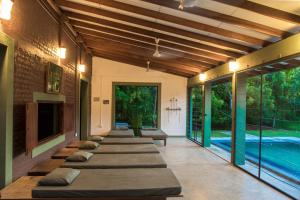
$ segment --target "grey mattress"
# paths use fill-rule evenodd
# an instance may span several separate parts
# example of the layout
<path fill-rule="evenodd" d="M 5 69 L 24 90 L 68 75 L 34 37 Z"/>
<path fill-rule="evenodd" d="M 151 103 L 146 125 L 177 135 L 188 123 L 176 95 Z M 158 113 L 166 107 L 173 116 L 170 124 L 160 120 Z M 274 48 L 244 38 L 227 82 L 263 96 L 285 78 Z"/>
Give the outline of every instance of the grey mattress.
<path fill-rule="evenodd" d="M 153 139 L 151 138 L 107 138 L 107 137 L 102 140 L 100 144 L 104 145 L 107 144 L 125 144 L 123 145 L 128 144 L 153 144 Z"/>
<path fill-rule="evenodd" d="M 154 144 L 137 144 L 135 145 L 100 145 L 97 149 L 88 151 L 94 154 L 132 154 L 151 153 L 160 153 Z"/>
<path fill-rule="evenodd" d="M 181 192 L 181 187 L 179 182 L 171 170 L 166 168 L 154 169 L 82 169 L 78 177 L 74 181 L 74 182 L 67 186 L 41 186 L 35 187 L 32 191 L 32 198 L 89 198 L 112 197 L 135 197 L 158 196 L 164 196 L 179 195 Z"/>
<path fill-rule="evenodd" d="M 106 137 L 110 137 L 123 138 L 130 138 L 134 137 L 134 133 L 132 129 L 127 129 L 129 130 L 111 130 Z"/>
<path fill-rule="evenodd" d="M 168 135 L 164 132 L 163 131 L 158 129 L 159 130 L 141 130 L 141 133 L 142 137 L 154 137 L 152 138 L 158 137 L 163 138 L 167 138 Z"/>
<path fill-rule="evenodd" d="M 94 154 L 88 161 L 82 162 L 65 162 L 60 166 L 63 167 L 78 169 L 99 169 L 132 168 L 166 168 L 167 166 L 166 162 L 164 160 L 161 156 L 160 154 L 156 154 L 151 153 L 147 154 Z"/>

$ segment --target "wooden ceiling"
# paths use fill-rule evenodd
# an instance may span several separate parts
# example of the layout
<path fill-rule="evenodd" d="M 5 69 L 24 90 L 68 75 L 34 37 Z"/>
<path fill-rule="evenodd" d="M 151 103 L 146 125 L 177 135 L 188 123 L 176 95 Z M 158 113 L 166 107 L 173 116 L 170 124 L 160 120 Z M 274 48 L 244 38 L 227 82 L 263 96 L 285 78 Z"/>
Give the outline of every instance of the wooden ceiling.
<path fill-rule="evenodd" d="M 87 48 L 91 49 L 93 55 L 104 58 L 141 67 L 147 68 L 147 61 L 150 61 L 150 68 L 156 70 L 187 77 L 191 77 L 197 74 L 208 70 L 226 62 L 252 52 L 297 33 L 300 29 L 300 16 L 288 11 L 280 10 L 250 1 L 240 0 L 197 0 L 194 7 L 186 7 L 182 10 L 178 10 L 179 2 L 175 0 L 49 0 L 55 5 L 67 19 L 67 23 L 71 25 Z M 159 49 L 162 56 L 158 58 L 152 56 L 155 51 L 155 38 L 160 38 Z M 276 64 L 280 66 L 285 67 L 284 64 Z M 289 62 L 289 66 L 294 64 Z"/>

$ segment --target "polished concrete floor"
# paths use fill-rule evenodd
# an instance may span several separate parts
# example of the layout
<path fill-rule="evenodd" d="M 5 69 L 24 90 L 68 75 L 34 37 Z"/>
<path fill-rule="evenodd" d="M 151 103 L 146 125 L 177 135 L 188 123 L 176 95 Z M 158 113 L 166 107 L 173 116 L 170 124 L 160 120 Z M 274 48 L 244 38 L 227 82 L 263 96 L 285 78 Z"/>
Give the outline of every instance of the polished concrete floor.
<path fill-rule="evenodd" d="M 169 138 L 168 141 L 167 147 L 163 147 L 162 145 L 158 145 L 159 148 L 168 165 L 176 175 L 182 185 L 184 198 L 169 198 L 176 200 L 237 200 L 284 200 L 289 198 L 237 168 L 232 166 L 227 162 L 209 151 L 184 138 Z"/>

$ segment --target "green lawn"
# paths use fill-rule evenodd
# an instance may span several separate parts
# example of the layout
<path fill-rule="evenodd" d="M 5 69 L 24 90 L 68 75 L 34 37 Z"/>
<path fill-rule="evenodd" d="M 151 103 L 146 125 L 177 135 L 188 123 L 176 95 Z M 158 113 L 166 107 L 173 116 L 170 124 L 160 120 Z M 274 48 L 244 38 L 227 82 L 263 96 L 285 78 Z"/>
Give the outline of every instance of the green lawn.
<path fill-rule="evenodd" d="M 262 135 L 264 137 L 296 137 L 300 138 L 300 131 L 296 131 L 282 130 L 278 129 L 276 130 L 263 130 Z M 257 130 L 253 130 L 255 131 L 247 131 L 248 134 L 252 135 L 259 136 L 259 131 Z"/>
<path fill-rule="evenodd" d="M 222 137 L 220 138 L 227 137 L 231 137 L 229 135 L 222 132 L 222 130 L 213 130 L 212 133 L 211 137 Z"/>
<path fill-rule="evenodd" d="M 283 130 L 277 129 L 279 130 L 263 130 L 263 137 L 295 137 L 300 138 L 300 131 L 295 131 Z M 219 137 L 223 138 L 228 137 L 230 136 L 224 133 L 223 134 L 223 130 L 213 130 L 212 133 L 211 137 Z M 257 136 L 259 136 L 259 132 L 258 130 L 254 130 L 252 131 L 247 131 L 247 134 Z M 197 133 L 198 138 L 199 137 L 201 137 L 201 133 L 199 130 Z M 193 133 L 194 135 L 194 132 Z"/>

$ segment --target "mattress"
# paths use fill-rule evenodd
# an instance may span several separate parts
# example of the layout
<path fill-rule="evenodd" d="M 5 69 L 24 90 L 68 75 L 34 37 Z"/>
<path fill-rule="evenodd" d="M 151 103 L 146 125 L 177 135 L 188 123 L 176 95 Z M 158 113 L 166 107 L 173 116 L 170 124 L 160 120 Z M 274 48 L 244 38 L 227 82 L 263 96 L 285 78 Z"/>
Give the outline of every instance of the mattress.
<path fill-rule="evenodd" d="M 150 153 L 148 154 L 95 154 L 88 160 L 84 162 L 67 162 L 67 161 L 62 164 L 61 167 L 67 168 L 82 169 L 100 169 L 133 168 L 166 168 L 167 166 L 166 162 L 164 160 L 161 156 L 160 154 L 156 154 Z"/>
<path fill-rule="evenodd" d="M 32 191 L 32 198 L 82 198 L 117 197 L 136 197 L 159 196 L 165 196 L 163 197 L 178 195 L 181 193 L 181 187 L 179 182 L 171 170 L 166 168 L 154 169 L 82 169 L 78 177 L 73 182 L 73 183 L 67 186 L 37 186 Z"/>
<path fill-rule="evenodd" d="M 102 142 L 100 144 L 104 145 L 107 144 L 125 144 L 123 145 L 128 144 L 153 144 L 153 142 L 152 138 L 106 138 L 108 137 L 104 138 Z"/>
<path fill-rule="evenodd" d="M 94 154 L 132 154 L 155 153 L 159 153 L 159 151 L 154 144 L 138 144 L 134 145 L 100 145 L 97 149 L 88 151 Z"/>
<path fill-rule="evenodd" d="M 168 137 L 168 135 L 166 133 L 161 130 L 141 130 L 141 136 L 144 137 L 150 137 L 154 139 L 160 139 L 158 138 L 163 139 Z"/>
<path fill-rule="evenodd" d="M 134 137 L 134 133 L 132 129 L 127 129 L 129 130 L 111 130 L 106 137 L 110 137 L 123 138 L 129 138 Z"/>

